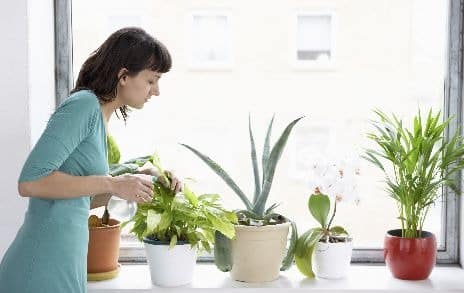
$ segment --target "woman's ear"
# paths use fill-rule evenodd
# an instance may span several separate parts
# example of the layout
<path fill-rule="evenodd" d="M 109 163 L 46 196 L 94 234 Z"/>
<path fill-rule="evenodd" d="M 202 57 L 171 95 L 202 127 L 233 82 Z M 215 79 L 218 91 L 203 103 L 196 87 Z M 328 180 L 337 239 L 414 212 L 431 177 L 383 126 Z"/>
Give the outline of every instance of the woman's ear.
<path fill-rule="evenodd" d="M 122 84 L 120 85 L 125 85 L 127 78 L 128 74 L 127 76 L 128 70 L 125 68 L 121 68 L 118 73 L 118 81 Z"/>

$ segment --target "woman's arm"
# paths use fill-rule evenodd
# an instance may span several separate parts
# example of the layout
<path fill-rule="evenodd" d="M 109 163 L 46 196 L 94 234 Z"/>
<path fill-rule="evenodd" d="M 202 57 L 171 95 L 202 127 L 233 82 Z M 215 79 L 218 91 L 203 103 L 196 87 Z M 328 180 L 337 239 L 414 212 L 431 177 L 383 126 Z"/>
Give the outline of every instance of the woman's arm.
<path fill-rule="evenodd" d="M 112 195 L 108 193 L 109 194 L 98 194 L 92 197 L 92 199 L 90 205 L 90 209 L 98 208 L 99 207 L 105 206 L 109 203 L 108 202 Z"/>
<path fill-rule="evenodd" d="M 18 190 L 20 195 L 24 197 L 39 197 L 55 199 L 71 198 L 80 197 L 86 195 L 92 195 L 112 192 L 112 187 L 113 183 L 111 177 L 103 176 L 75 176 L 64 173 L 60 171 L 54 171 L 47 176 L 42 177 L 37 180 L 31 181 L 23 181 L 18 184 Z"/>
<path fill-rule="evenodd" d="M 90 209 L 98 208 L 99 207 L 106 206 L 112 195 L 109 193 L 105 194 L 98 194 L 92 197 L 92 200 L 90 205 Z M 150 175 L 156 177 L 157 179 L 160 175 L 157 169 L 149 162 L 148 161 L 145 165 L 138 168 L 137 173 L 142 174 Z"/>
<path fill-rule="evenodd" d="M 152 195 L 152 186 L 151 177 L 146 175 L 134 175 L 128 174 L 115 177 L 105 176 L 75 176 L 64 173 L 60 171 L 54 171 L 48 175 L 33 181 L 21 181 L 18 185 L 19 194 L 24 197 L 37 197 L 53 199 L 65 199 L 102 194 L 114 194 L 122 198 L 134 201 L 141 202 L 151 201 Z"/>

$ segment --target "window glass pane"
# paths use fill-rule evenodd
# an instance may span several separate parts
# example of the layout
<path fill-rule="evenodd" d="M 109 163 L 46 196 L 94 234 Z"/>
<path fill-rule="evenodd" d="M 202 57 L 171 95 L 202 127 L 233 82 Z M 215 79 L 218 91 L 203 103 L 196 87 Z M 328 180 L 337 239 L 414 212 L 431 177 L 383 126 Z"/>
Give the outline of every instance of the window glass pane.
<path fill-rule="evenodd" d="M 218 15 L 194 15 L 191 31 L 192 61 L 194 63 L 221 62 L 229 61 L 229 52 L 228 48 L 229 38 L 227 17 Z"/>
<path fill-rule="evenodd" d="M 191 188 L 198 192 L 220 193 L 226 206 L 232 209 L 244 207 L 237 197 L 203 162 L 177 143 L 188 143 L 219 162 L 243 190 L 252 198 L 253 186 L 248 129 L 248 116 L 251 112 L 255 141 L 260 155 L 269 119 L 276 114 L 272 139 L 274 143 L 288 122 L 302 115 L 307 116 L 294 129 L 277 167 L 268 204 L 280 203 L 278 211 L 296 221 L 301 232 L 315 225 L 306 205 L 310 191 L 310 167 L 316 161 L 345 157 L 360 166 L 359 205 L 348 203 L 339 205 L 335 223 L 344 226 L 353 235 L 356 248 L 382 248 L 385 231 L 400 227 L 395 202 L 385 193 L 382 174 L 369 164 L 356 158 L 369 143 L 365 134 L 372 129 L 368 120 L 375 118 L 371 110 L 378 107 L 388 113 L 394 112 L 408 124 L 419 108 L 426 112 L 431 106 L 436 110 L 443 109 L 446 50 L 447 1 L 388 1 L 372 0 L 332 1 L 329 8 L 325 0 L 266 2 L 266 9 L 252 2 L 226 1 L 223 7 L 215 1 L 204 1 L 194 7 L 186 1 L 135 1 L 137 2 L 73 0 L 74 60 L 75 76 L 87 56 L 101 44 L 108 35 L 108 22 L 112 15 L 127 16 L 127 25 L 141 25 L 165 44 L 173 55 L 173 69 L 160 80 L 161 96 L 150 100 L 141 111 L 131 111 L 127 125 L 114 117 L 109 129 L 120 145 L 123 160 L 157 151 L 165 165 L 184 176 L 196 178 Z M 304 61 L 314 57 L 304 52 L 325 51 L 331 57 L 331 42 L 337 43 L 337 66 L 329 71 L 294 70 L 295 43 Z M 224 72 L 210 70 L 188 71 L 192 54 L 202 62 L 231 58 L 227 43 L 232 39 L 223 37 L 233 31 L 235 38 L 230 47 L 234 52 L 234 69 Z M 430 212 L 424 228 L 436 234 L 439 245 L 443 245 L 441 206 L 439 202 Z M 227 17 L 213 14 L 195 15 L 192 27 L 192 9 L 214 10 L 219 8 L 230 9 L 230 17 L 234 17 L 234 26 L 229 25 Z M 311 11 L 336 10 L 337 26 L 330 29 L 332 19 L 328 16 L 311 16 Z M 201 41 L 197 47 L 191 47 L 191 35 Z M 297 18 L 299 25 L 291 27 Z M 139 15 L 141 20 L 129 18 Z"/>
<path fill-rule="evenodd" d="M 327 15 L 298 15 L 297 42 L 297 56 L 298 60 L 328 60 L 331 56 L 331 33 L 332 29 L 331 16 Z"/>

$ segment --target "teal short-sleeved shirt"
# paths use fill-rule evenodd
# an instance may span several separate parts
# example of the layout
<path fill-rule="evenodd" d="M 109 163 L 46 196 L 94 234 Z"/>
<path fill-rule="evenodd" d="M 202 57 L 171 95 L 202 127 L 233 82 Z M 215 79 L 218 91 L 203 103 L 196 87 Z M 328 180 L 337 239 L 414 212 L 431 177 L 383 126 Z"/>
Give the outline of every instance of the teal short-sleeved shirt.
<path fill-rule="evenodd" d="M 24 222 L 0 263 L 0 292 L 29 293 L 52 292 L 81 293 L 86 292 L 87 278 L 88 219 L 90 204 L 90 195 L 84 195 L 70 199 L 48 199 L 37 197 L 30 197 Z M 20 175 L 19 181 L 32 181 L 48 175 L 52 172 L 58 170 L 68 174 L 77 176 L 106 175 L 108 171 L 105 128 L 98 98 L 90 90 L 82 90 L 73 94 L 61 104 L 51 116 L 46 128 L 27 159 Z"/>

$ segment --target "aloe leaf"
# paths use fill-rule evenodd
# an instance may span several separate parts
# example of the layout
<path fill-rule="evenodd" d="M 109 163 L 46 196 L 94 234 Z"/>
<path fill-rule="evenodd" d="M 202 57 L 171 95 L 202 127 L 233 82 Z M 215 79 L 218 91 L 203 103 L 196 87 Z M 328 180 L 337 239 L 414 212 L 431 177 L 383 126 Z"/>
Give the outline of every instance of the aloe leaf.
<path fill-rule="evenodd" d="M 266 203 L 272 184 L 273 179 L 277 164 L 281 156 L 289 136 L 294 126 L 297 122 L 304 117 L 301 117 L 291 122 L 286 128 L 272 149 L 271 153 L 270 153 L 266 170 L 265 169 L 264 183 L 262 191 L 253 209 L 258 215 L 263 215 Z"/>
<path fill-rule="evenodd" d="M 273 116 L 268 127 L 267 133 L 266 134 L 265 141 L 263 149 L 262 159 L 263 177 L 262 185 L 264 186 L 265 174 L 265 170 L 267 169 L 267 165 L 270 154 L 270 143 L 272 128 L 275 115 L 273 115 Z M 256 204 L 256 202 L 252 203 L 255 204 Z"/>
<path fill-rule="evenodd" d="M 231 240 L 221 233 L 221 232 L 217 231 L 215 233 L 214 256 L 214 260 L 216 265 L 219 270 L 223 272 L 229 272 L 232 268 L 232 260 L 231 251 L 232 247 Z"/>
<path fill-rule="evenodd" d="M 318 193 L 320 194 L 312 194 L 309 199 L 308 202 L 308 207 L 313 217 L 320 223 L 322 228 L 326 228 L 327 224 L 328 215 L 330 211 L 330 200 L 328 196 L 324 194 Z"/>
<path fill-rule="evenodd" d="M 245 205 L 248 210 L 252 210 L 252 205 L 246 196 L 243 192 L 233 180 L 218 164 L 208 157 L 192 147 L 188 145 L 184 144 L 179 144 L 185 147 L 191 151 L 195 154 L 213 170 L 217 175 L 223 179 L 226 183 L 240 198 Z"/>
<path fill-rule="evenodd" d="M 261 187 L 260 178 L 257 159 L 256 149 L 251 126 L 251 118 L 249 115 L 249 131 L 251 150 L 251 156 L 253 169 L 255 184 L 255 188 L 253 200 L 253 203 L 255 203 L 261 191 Z"/>
<path fill-rule="evenodd" d="M 284 258 L 280 271 L 284 271 L 288 270 L 291 266 L 293 262 L 296 248 L 296 244 L 298 239 L 298 235 L 296 223 L 292 221 L 291 224 L 291 232 L 289 248 L 288 248 L 286 256 Z"/>
<path fill-rule="evenodd" d="M 268 208 L 266 210 L 264 214 L 265 215 L 271 214 L 274 210 L 275 209 L 282 204 L 278 203 L 280 204 L 275 203 L 273 204 Z"/>

